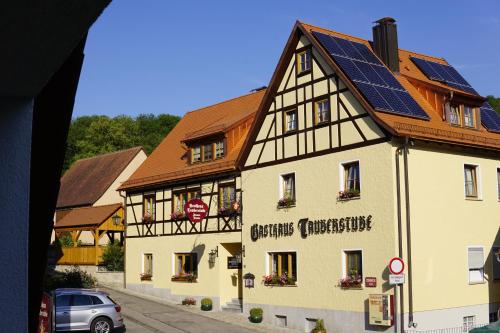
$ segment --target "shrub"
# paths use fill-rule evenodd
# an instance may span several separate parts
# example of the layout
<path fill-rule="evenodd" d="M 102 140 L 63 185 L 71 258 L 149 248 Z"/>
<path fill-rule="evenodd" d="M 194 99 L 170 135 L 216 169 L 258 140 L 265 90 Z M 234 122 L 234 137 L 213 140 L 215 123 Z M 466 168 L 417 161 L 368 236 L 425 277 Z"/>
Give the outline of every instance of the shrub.
<path fill-rule="evenodd" d="M 71 235 L 67 234 L 66 234 L 58 238 L 59 243 L 61 247 L 73 247 L 74 245 L 73 238 L 72 240 Z"/>
<path fill-rule="evenodd" d="M 103 262 L 105 266 L 108 271 L 123 271 L 124 267 L 124 254 L 123 247 L 117 242 L 108 242 L 108 243 L 103 253 L 102 258 Z"/>
<path fill-rule="evenodd" d="M 313 331 L 313 332 L 320 331 L 324 331 L 325 329 L 324 323 L 323 319 L 318 319 L 316 322 L 315 327 Z"/>
<path fill-rule="evenodd" d="M 250 316 L 253 317 L 262 317 L 263 313 L 263 310 L 260 308 L 252 308 L 250 311 Z"/>
<path fill-rule="evenodd" d="M 201 305 L 207 306 L 211 306 L 212 304 L 212 300 L 209 298 L 203 298 L 201 301 Z"/>
<path fill-rule="evenodd" d="M 75 266 L 62 272 L 53 271 L 46 274 L 44 282 L 44 290 L 49 291 L 60 288 L 92 288 L 96 286 L 96 281 L 93 276 L 86 272 L 81 270 L 78 266 Z"/>

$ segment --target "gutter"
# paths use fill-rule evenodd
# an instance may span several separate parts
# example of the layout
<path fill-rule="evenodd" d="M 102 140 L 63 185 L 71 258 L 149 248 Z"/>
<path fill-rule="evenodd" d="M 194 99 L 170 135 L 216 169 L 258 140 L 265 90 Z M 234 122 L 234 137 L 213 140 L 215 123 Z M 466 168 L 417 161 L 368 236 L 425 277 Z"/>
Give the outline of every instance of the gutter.
<path fill-rule="evenodd" d="M 397 208 L 398 235 L 398 257 L 402 259 L 403 255 L 402 228 L 402 223 L 401 210 L 402 212 L 401 203 L 401 188 L 399 155 L 400 155 L 402 150 L 406 148 L 404 143 L 403 145 L 397 148 L 395 154 L 396 181 Z M 402 285 L 399 286 L 400 295 L 399 299 L 400 307 L 400 321 L 401 333 L 404 333 L 404 320 L 405 322 L 404 313 L 404 289 Z M 396 326 L 396 333 L 397 331 L 397 324 Z"/>
<path fill-rule="evenodd" d="M 409 305 L 408 312 L 408 328 L 414 328 L 418 326 L 413 320 L 413 297 L 412 264 L 411 241 L 411 224 L 409 182 L 409 167 L 408 158 L 409 146 L 413 145 L 413 143 L 409 137 L 405 137 L 403 145 L 397 148 L 396 153 L 396 172 L 397 200 L 398 228 L 398 254 L 401 259 L 403 255 L 402 215 L 401 200 L 400 187 L 401 189 L 399 157 L 402 150 L 403 154 L 403 168 L 404 176 L 405 198 L 405 211 L 406 227 L 407 257 L 406 264 L 408 272 L 408 301 Z M 403 284 L 400 287 L 400 298 L 401 308 L 400 312 L 401 330 L 404 333 L 404 303 Z"/>

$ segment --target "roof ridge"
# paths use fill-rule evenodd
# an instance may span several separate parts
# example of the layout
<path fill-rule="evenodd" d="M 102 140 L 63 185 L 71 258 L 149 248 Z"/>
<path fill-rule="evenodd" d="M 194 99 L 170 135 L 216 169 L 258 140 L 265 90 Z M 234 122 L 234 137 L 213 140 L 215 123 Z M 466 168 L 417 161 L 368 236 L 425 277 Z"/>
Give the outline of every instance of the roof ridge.
<path fill-rule="evenodd" d="M 266 90 L 267 88 L 265 89 L 258 90 L 256 91 L 252 91 L 248 93 L 238 96 L 222 101 L 206 106 L 193 110 L 189 111 L 185 113 L 185 116 L 191 113 L 197 112 L 209 108 L 223 104 L 229 102 L 245 97 L 250 95 L 259 93 Z"/>
<path fill-rule="evenodd" d="M 327 28 L 325 28 L 311 24 L 299 21 L 301 24 L 315 28 L 321 29 L 327 31 L 343 36 L 357 40 L 365 42 L 373 43 L 373 41 L 341 32 Z M 430 55 L 419 52 L 412 51 L 407 49 L 397 47 L 399 51 L 403 51 L 414 54 L 414 55 L 418 55 L 427 57 L 444 61 L 447 63 L 449 62 L 444 58 Z"/>
<path fill-rule="evenodd" d="M 75 163 L 82 161 L 87 160 L 98 158 L 114 154 L 122 153 L 131 150 L 141 150 L 145 149 L 141 146 L 137 146 L 129 148 L 128 148 L 116 151 L 105 153 L 89 157 L 78 159 Z"/>

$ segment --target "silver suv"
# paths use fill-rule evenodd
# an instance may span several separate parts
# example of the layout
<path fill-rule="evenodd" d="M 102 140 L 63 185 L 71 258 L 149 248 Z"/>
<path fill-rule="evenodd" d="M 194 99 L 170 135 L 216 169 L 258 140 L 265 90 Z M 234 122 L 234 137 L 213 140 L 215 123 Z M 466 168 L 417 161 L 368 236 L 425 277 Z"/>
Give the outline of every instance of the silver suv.
<path fill-rule="evenodd" d="M 89 330 L 93 333 L 110 333 L 114 328 L 123 327 L 123 319 L 121 315 L 121 307 L 112 300 L 106 292 L 96 290 L 84 289 L 56 289 L 54 293 L 55 303 L 55 327 L 56 331 L 74 331 Z"/>

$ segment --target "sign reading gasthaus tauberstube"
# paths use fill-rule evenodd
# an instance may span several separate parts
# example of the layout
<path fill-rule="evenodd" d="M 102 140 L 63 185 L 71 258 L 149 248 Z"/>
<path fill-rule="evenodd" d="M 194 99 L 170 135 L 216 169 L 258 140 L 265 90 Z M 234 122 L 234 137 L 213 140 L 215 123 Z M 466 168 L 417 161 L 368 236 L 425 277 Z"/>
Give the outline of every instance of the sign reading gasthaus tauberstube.
<path fill-rule="evenodd" d="M 372 227 L 372 215 L 364 216 L 357 216 L 315 220 L 309 220 L 308 218 L 300 219 L 297 224 L 301 237 L 305 239 L 310 235 L 327 234 L 334 234 L 346 232 L 357 232 L 370 231 Z M 251 226 L 251 238 L 254 242 L 262 238 L 279 238 L 292 236 L 294 232 L 294 225 L 293 221 L 288 223 L 261 224 L 255 224 Z"/>

